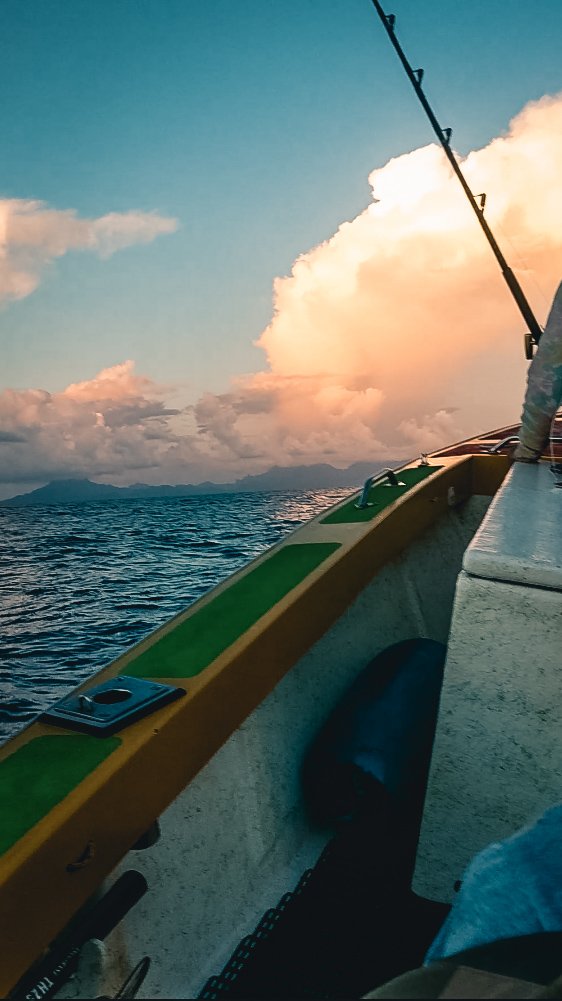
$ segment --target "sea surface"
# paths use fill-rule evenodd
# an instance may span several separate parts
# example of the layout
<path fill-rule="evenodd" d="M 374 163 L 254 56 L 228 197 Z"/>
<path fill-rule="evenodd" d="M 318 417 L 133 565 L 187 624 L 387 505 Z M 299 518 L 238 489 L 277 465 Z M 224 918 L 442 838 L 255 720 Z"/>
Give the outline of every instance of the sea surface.
<path fill-rule="evenodd" d="M 238 493 L 167 499 L 99 501 L 0 509 L 0 743 L 32 721 L 36 715 L 235 571 L 318 513 L 351 493 L 350 488 L 323 490 Z"/>

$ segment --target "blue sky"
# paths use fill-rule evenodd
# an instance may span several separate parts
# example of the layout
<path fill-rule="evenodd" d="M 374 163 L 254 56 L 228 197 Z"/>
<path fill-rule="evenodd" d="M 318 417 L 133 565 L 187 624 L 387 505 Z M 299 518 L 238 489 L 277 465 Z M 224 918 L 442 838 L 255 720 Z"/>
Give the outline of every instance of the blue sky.
<path fill-rule="evenodd" d="M 272 318 L 272 280 L 289 273 L 294 260 L 361 213 L 370 202 L 369 173 L 393 157 L 428 144 L 433 136 L 369 0 L 245 0 L 237 5 L 221 0 L 3 0 L 0 80 L 3 104 L 0 198 L 34 200 L 90 218 L 133 211 L 177 219 L 177 229 L 104 258 L 79 250 L 51 260 L 34 292 L 0 308 L 1 387 L 37 387 L 54 393 L 131 357 L 138 370 L 157 383 L 181 383 L 184 400 L 226 391 L 231 376 L 264 369 L 264 352 L 252 344 Z M 397 33 L 413 64 L 425 66 L 424 87 L 443 125 L 454 125 L 454 146 L 461 154 L 486 145 L 528 101 L 562 91 L 562 4 L 555 0 L 396 0 L 386 9 L 397 14 Z"/>

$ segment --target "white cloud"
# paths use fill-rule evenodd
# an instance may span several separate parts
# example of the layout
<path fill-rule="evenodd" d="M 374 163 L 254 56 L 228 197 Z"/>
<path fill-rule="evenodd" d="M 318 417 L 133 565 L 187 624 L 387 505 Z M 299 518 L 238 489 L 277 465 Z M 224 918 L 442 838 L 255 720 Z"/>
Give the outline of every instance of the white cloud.
<path fill-rule="evenodd" d="M 343 224 L 332 238 L 297 259 L 290 275 L 274 282 L 274 318 L 257 343 L 267 355 L 268 371 L 236 380 L 234 393 L 216 397 L 216 412 L 229 419 L 206 423 L 207 433 L 241 454 L 245 443 L 261 431 L 262 449 L 278 461 L 292 461 L 296 455 L 314 462 L 329 455 L 340 463 L 366 457 L 406 457 L 419 447 L 425 450 L 518 419 L 524 388 L 523 323 L 471 209 L 440 147 L 431 145 L 396 158 L 370 174 L 374 202 L 354 220 Z M 558 189 L 562 166 L 562 94 L 529 104 L 512 122 L 508 134 L 466 157 L 462 166 L 474 193 L 487 192 L 486 215 L 539 316 L 543 321 L 562 270 L 562 200 Z M 266 391 L 270 402 L 267 414 L 252 418 L 256 393 Z M 490 371 L 497 373 L 493 389 L 478 396 L 477 386 L 490 386 Z"/>
<path fill-rule="evenodd" d="M 258 342 L 268 360 L 263 372 L 234 378 L 226 394 L 206 394 L 180 414 L 166 407 L 164 389 L 137 375 L 131 362 L 114 366 L 55 395 L 40 390 L 8 391 L 0 395 L 0 473 L 7 482 L 47 480 L 61 475 L 90 475 L 128 483 L 137 469 L 146 482 L 196 482 L 202 479 L 229 480 L 273 465 L 327 461 L 340 466 L 365 458 L 405 458 L 477 432 L 510 423 L 519 416 L 526 369 L 522 347 L 523 324 L 472 213 L 441 151 L 433 145 L 396 158 L 370 174 L 374 202 L 355 219 L 342 225 L 332 238 L 297 259 L 289 276 L 274 282 L 274 317 Z M 515 267 L 507 237 L 518 248 L 518 274 L 540 320 L 544 320 L 562 269 L 562 200 L 558 194 L 562 163 L 562 99 L 561 95 L 529 104 L 513 122 L 507 134 L 465 158 L 463 168 L 474 192 L 487 192 L 486 216 Z M 31 203 L 3 203 L 0 225 L 6 245 L 6 204 L 12 233 L 8 251 L 0 251 L 0 296 L 27 294 L 45 262 L 71 249 L 90 249 L 102 254 L 176 228 L 174 221 L 132 214 L 87 221 Z"/>
<path fill-rule="evenodd" d="M 166 407 L 160 397 L 159 388 L 149 380 L 135 374 L 133 362 L 129 361 L 99 373 L 94 379 L 70 386 L 58 394 L 36 389 L 3 391 L 0 395 L 0 446 L 1 452 L 0 481 L 9 482 L 47 480 L 60 477 L 118 475 L 135 470 L 159 468 L 177 439 L 167 422 L 178 412 Z"/>
<path fill-rule="evenodd" d="M 80 218 L 73 209 L 62 210 L 50 208 L 44 202 L 21 199 L 0 199 L 0 303 L 23 298 L 32 293 L 40 283 L 43 272 L 50 262 L 72 251 L 91 251 L 103 258 L 132 245 L 147 243 L 161 235 L 174 232 L 178 226 L 177 220 L 150 213 L 135 211 L 108 214 L 96 219 Z"/>

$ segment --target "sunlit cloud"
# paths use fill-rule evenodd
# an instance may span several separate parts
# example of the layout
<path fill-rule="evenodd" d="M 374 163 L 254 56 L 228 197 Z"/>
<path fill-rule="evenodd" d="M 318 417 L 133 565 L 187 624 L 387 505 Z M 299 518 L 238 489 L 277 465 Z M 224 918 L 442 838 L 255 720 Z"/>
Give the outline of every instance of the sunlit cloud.
<path fill-rule="evenodd" d="M 526 370 L 522 344 L 524 326 L 475 219 L 441 150 L 433 144 L 395 158 L 370 174 L 373 202 L 352 221 L 344 223 L 329 240 L 297 258 L 289 276 L 275 280 L 273 318 L 257 343 L 266 354 L 263 372 L 235 376 L 226 393 L 204 393 L 194 404 L 178 409 L 167 405 L 169 390 L 136 373 L 132 361 L 117 365 L 53 394 L 39 389 L 7 390 L 0 396 L 0 475 L 8 482 L 45 480 L 66 475 L 86 475 L 118 482 L 197 482 L 203 479 L 229 480 L 276 465 L 323 462 L 344 466 L 358 459 L 401 459 L 513 421 L 520 413 Z M 474 193 L 487 193 L 486 216 L 540 319 L 543 323 L 562 270 L 562 200 L 558 193 L 562 168 L 562 94 L 529 104 L 513 121 L 507 134 L 465 157 L 462 166 Z M 0 263 L 0 295 L 23 295 L 38 277 L 44 263 L 71 249 L 91 249 L 102 255 L 173 229 L 176 222 L 153 216 L 106 216 L 92 222 L 25 203 L 10 204 L 11 243 Z M 22 255 L 19 273 L 13 264 Z"/>
<path fill-rule="evenodd" d="M 342 225 L 331 239 L 299 257 L 290 275 L 274 282 L 274 318 L 257 343 L 267 355 L 268 371 L 236 380 L 233 392 L 205 400 L 205 409 L 216 416 L 205 427 L 225 445 L 240 451 L 261 428 L 262 449 L 278 461 L 331 459 L 342 462 L 369 457 L 400 457 L 518 419 L 526 369 L 521 345 L 524 326 L 471 209 L 440 147 L 431 145 L 396 158 L 370 174 L 373 202 L 355 219 Z M 466 157 L 461 164 L 474 193 L 487 193 L 486 215 L 542 322 L 562 270 L 562 200 L 558 191 L 562 166 L 562 95 L 529 104 L 513 121 L 507 134 Z M 497 374 L 493 392 L 478 398 L 478 386 L 488 386 L 490 369 Z M 268 400 L 267 411 L 254 418 L 256 394 Z"/>
<path fill-rule="evenodd" d="M 0 393 L 0 482 L 30 482 L 60 478 L 130 474 L 134 470 L 159 469 L 177 439 L 167 422 L 178 412 L 165 406 L 158 386 L 135 373 L 133 362 L 128 361 L 99 373 L 94 379 L 70 386 L 58 393 L 50 393 L 40 389 L 6 390 Z"/>
<path fill-rule="evenodd" d="M 240 476 L 240 454 L 253 460 L 260 450 L 235 438 L 227 442 L 226 431 L 214 414 L 215 398 L 210 396 L 209 431 L 197 426 L 191 407 L 177 408 L 167 405 L 166 396 L 177 387 L 163 386 L 136 372 L 134 361 L 128 360 L 98 372 L 93 378 L 72 384 L 55 393 L 39 389 L 6 389 L 0 393 L 0 497 L 5 492 L 1 486 L 32 485 L 55 479 L 90 478 L 121 484 L 140 480 L 147 483 L 199 482 L 212 476 L 220 482 Z M 202 401 L 199 413 L 204 416 L 206 407 Z"/>
<path fill-rule="evenodd" d="M 419 421 L 414 418 L 402 421 L 398 426 L 398 430 L 402 433 L 406 441 L 412 443 L 415 448 L 424 451 L 436 450 L 446 442 L 454 441 L 455 421 L 455 408 L 447 410 L 442 410 L 430 415 L 426 415 Z"/>
<path fill-rule="evenodd" d="M 41 201 L 0 198 L 0 303 L 26 297 L 37 288 L 47 266 L 53 261 L 72 251 L 90 251 L 105 259 L 116 252 L 130 246 L 149 243 L 158 236 L 174 232 L 178 225 L 177 220 L 152 213 L 133 211 L 122 213 L 110 213 L 95 219 L 80 218 L 73 209 L 62 210 L 51 208 Z"/>

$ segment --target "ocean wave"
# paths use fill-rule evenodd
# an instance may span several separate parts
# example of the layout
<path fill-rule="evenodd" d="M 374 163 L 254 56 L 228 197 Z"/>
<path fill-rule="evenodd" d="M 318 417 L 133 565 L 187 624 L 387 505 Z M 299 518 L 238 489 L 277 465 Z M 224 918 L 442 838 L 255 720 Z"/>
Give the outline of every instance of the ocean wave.
<path fill-rule="evenodd" d="M 286 536 L 288 532 L 346 495 L 346 490 L 300 491 L 139 501 L 133 504 L 108 502 L 1 509 L 3 531 L 0 546 L 0 634 L 3 638 L 0 673 L 3 692 L 0 743 L 29 723 L 37 714 L 192 603 L 225 578 Z"/>

